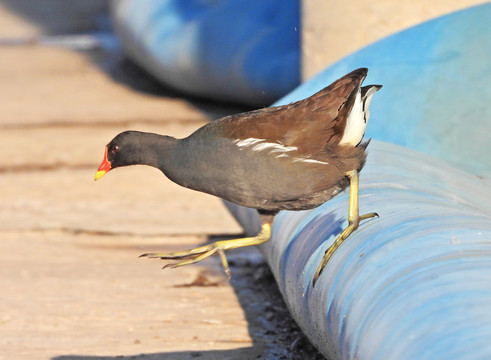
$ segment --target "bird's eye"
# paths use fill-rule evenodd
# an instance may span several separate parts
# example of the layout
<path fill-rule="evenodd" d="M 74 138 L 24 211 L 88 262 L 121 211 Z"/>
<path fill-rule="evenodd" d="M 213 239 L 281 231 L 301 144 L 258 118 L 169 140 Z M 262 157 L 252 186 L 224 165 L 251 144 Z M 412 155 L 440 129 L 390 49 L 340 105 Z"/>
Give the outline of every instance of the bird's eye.
<path fill-rule="evenodd" d="M 115 154 L 116 153 L 119 151 L 119 146 L 115 145 L 111 148 L 111 153 Z"/>

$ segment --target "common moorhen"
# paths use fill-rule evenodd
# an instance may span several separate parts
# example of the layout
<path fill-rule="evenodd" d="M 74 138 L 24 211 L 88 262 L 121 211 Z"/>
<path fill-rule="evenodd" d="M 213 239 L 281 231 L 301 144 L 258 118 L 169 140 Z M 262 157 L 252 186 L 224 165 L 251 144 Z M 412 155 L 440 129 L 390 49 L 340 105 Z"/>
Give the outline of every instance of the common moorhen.
<path fill-rule="evenodd" d="M 368 108 L 373 94 L 380 89 L 380 84 L 360 87 L 367 74 L 367 68 L 360 68 L 350 73 L 308 98 L 288 105 L 266 108 L 227 117 L 208 123 L 186 138 L 181 139 L 150 133 L 127 131 L 120 133 L 106 146 L 104 158 L 95 176 L 96 181 L 111 169 L 123 166 L 143 164 L 158 168 L 171 180 L 185 187 L 214 195 L 240 205 L 257 209 L 261 215 L 262 229 L 258 236 L 232 240 L 220 241 L 184 252 L 142 254 L 148 257 L 166 259 L 184 259 L 184 261 L 166 266 L 175 267 L 195 263 L 215 254 L 219 254 L 225 271 L 229 277 L 230 272 L 224 252 L 226 250 L 264 243 L 271 238 L 271 223 L 275 214 L 282 210 L 301 210 L 315 208 L 330 199 L 350 185 L 348 226 L 328 249 L 313 279 L 314 284 L 334 251 L 359 225 L 360 220 L 375 217 L 377 213 L 371 213 L 360 216 L 358 209 L 358 173 L 365 163 L 367 142 L 361 143 L 369 116 Z"/>

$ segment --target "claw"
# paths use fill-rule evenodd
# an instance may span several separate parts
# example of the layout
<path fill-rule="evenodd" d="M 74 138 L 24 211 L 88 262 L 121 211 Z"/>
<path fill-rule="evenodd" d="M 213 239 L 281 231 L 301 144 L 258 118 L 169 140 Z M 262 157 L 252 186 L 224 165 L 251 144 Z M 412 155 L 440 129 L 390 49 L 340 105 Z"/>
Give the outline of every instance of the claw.
<path fill-rule="evenodd" d="M 370 212 L 372 213 L 369 213 L 359 216 L 360 221 L 363 220 L 370 218 L 374 218 L 375 217 L 379 218 L 380 217 L 378 213 L 374 212 Z"/>

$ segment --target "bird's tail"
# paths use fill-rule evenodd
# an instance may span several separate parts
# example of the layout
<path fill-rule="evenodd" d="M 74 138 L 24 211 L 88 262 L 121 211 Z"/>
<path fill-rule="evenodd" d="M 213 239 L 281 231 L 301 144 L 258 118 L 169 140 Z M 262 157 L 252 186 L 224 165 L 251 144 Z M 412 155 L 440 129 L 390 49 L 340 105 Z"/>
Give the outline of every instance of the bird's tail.
<path fill-rule="evenodd" d="M 370 115 L 369 108 L 370 103 L 373 96 L 383 85 L 368 85 L 370 86 L 357 87 L 350 96 L 350 97 L 354 96 L 354 100 L 353 105 L 347 119 L 342 139 L 339 143 L 341 145 L 348 145 L 357 146 L 363 138 Z"/>

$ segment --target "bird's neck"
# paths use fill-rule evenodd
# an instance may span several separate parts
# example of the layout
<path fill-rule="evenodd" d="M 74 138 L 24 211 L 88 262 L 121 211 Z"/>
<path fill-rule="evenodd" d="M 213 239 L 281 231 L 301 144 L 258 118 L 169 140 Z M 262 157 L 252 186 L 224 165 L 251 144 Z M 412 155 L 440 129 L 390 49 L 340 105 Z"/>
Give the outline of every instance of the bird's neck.
<path fill-rule="evenodd" d="M 136 163 L 151 166 L 159 169 L 163 171 L 166 165 L 167 160 L 172 156 L 173 150 L 179 141 L 175 138 L 167 136 L 149 133 L 142 133 L 143 140 L 141 143 L 145 146 L 136 150 Z"/>

